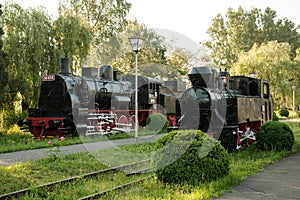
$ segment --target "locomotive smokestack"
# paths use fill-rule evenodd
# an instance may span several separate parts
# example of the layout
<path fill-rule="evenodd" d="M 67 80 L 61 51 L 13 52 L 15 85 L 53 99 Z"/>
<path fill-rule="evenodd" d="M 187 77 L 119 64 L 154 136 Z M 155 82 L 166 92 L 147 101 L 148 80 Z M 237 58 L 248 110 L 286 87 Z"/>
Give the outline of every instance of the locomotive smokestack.
<path fill-rule="evenodd" d="M 99 74 L 100 77 L 107 80 L 113 80 L 113 70 L 112 66 L 108 65 L 104 65 L 100 67 Z"/>
<path fill-rule="evenodd" d="M 70 59 L 68 58 L 62 58 L 61 61 L 61 74 L 71 75 L 69 74 L 71 74 L 70 65 Z"/>
<path fill-rule="evenodd" d="M 191 82 L 194 87 L 215 87 L 215 83 L 214 83 L 216 76 L 216 70 L 212 70 L 211 68 L 205 67 L 194 67 L 189 71 L 188 75 Z"/>

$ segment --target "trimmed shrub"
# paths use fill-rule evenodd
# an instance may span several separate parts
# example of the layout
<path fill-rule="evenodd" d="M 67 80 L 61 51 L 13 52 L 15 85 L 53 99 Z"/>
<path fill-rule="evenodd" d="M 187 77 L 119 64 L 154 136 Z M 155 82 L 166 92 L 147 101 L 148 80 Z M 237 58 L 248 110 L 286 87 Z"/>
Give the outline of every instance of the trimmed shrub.
<path fill-rule="evenodd" d="M 282 122 L 276 121 L 271 121 L 262 125 L 258 132 L 257 133 L 257 142 L 256 144 L 259 149 L 264 150 L 274 150 L 278 151 L 287 150 L 291 150 L 293 146 L 294 142 L 294 135 L 292 131 L 288 125 Z"/>
<path fill-rule="evenodd" d="M 274 121 L 279 121 L 279 117 L 277 116 L 275 112 L 273 112 L 272 119 Z"/>
<path fill-rule="evenodd" d="M 286 109 L 281 109 L 279 112 L 280 116 L 288 117 L 289 115 L 289 111 Z"/>
<path fill-rule="evenodd" d="M 166 183 L 173 183 L 184 184 L 186 183 L 193 186 L 196 186 L 202 183 L 215 180 L 228 174 L 229 172 L 229 156 L 226 150 L 221 146 L 220 142 L 210 137 L 205 133 L 198 130 L 182 130 L 180 131 L 176 130 L 167 134 L 158 140 L 156 143 L 158 150 L 154 153 L 153 158 L 154 165 L 156 168 L 156 174 L 158 179 Z"/>
<path fill-rule="evenodd" d="M 159 133 L 166 133 L 168 128 L 168 121 L 164 115 L 160 113 L 154 113 L 148 116 L 146 123 L 146 128 L 149 130 L 153 131 L 157 131 Z"/>

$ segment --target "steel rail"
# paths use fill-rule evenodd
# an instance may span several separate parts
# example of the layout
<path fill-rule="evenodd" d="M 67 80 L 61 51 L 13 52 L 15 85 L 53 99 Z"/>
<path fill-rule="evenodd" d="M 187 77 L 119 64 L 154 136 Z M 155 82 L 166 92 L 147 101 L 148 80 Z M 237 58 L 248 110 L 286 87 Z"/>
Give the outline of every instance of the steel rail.
<path fill-rule="evenodd" d="M 135 171 L 126 173 L 126 176 L 138 175 L 139 174 L 150 172 L 150 171 L 156 169 L 154 167 L 150 167 L 148 168 L 142 169 Z"/>
<path fill-rule="evenodd" d="M 150 161 L 150 159 L 145 159 L 147 160 L 144 160 L 127 164 L 122 165 L 110 168 L 92 172 L 77 176 L 75 176 L 65 179 L 48 183 L 37 186 L 33 188 L 27 188 L 12 192 L 4 194 L 0 196 L 0 200 L 8 199 L 13 197 L 17 197 L 17 196 L 26 194 L 27 193 L 29 194 L 32 190 L 41 189 L 49 187 L 52 187 L 59 184 L 63 184 L 75 181 L 79 179 L 83 179 L 92 177 L 97 176 L 101 174 L 109 172 L 114 171 L 125 169 L 129 167 L 137 165 L 141 163 L 145 163 Z"/>
<path fill-rule="evenodd" d="M 122 189 L 126 187 L 128 187 L 134 184 L 139 183 L 152 178 L 155 176 L 153 175 L 137 180 L 114 187 L 110 189 L 105 190 L 98 193 L 91 194 L 91 195 L 80 198 L 79 200 L 86 200 L 95 199 L 105 195 L 113 191 L 121 190 Z"/>

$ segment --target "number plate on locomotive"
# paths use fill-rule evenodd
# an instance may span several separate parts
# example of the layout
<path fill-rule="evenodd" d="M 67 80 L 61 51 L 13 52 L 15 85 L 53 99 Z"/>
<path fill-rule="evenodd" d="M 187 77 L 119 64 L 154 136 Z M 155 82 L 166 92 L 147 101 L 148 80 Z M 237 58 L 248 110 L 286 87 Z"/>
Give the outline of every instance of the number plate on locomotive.
<path fill-rule="evenodd" d="M 47 75 L 42 77 L 42 81 L 55 81 L 55 75 L 53 74 L 51 75 Z"/>

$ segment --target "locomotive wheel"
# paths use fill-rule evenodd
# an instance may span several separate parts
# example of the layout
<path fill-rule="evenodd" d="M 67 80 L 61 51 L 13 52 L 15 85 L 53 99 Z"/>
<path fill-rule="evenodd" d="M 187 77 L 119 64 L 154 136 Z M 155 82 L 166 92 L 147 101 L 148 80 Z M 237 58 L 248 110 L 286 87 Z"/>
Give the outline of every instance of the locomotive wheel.
<path fill-rule="evenodd" d="M 120 124 L 119 127 L 121 128 L 125 128 L 126 130 L 129 121 L 128 118 L 124 115 L 123 115 L 119 118 L 118 123 Z"/>
<path fill-rule="evenodd" d="M 228 129 L 224 128 L 222 131 L 221 135 L 219 139 L 221 143 L 221 144 L 228 152 L 232 152 L 236 150 L 237 144 L 237 134 L 233 134 L 234 130 L 232 129 Z"/>
<path fill-rule="evenodd" d="M 97 130 L 97 133 L 100 129 L 99 125 L 97 120 L 93 122 L 94 128 L 96 132 Z"/>
<path fill-rule="evenodd" d="M 135 115 L 132 115 L 130 118 L 130 123 L 132 124 L 131 128 L 134 129 L 135 129 Z"/>

